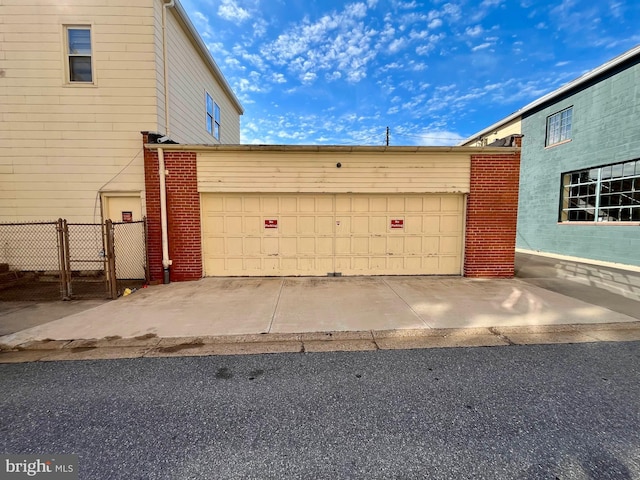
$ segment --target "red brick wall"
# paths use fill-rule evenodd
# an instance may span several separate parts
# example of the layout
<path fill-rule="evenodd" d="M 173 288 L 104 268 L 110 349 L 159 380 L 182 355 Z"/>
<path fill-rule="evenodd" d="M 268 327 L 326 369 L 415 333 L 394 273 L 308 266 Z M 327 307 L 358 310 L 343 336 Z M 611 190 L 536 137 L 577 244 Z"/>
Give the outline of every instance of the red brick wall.
<path fill-rule="evenodd" d="M 197 189 L 196 152 L 164 152 L 165 168 L 169 173 L 166 177 L 166 182 L 169 252 L 169 257 L 172 261 L 170 268 L 170 281 L 180 281 L 195 280 L 202 277 L 202 263 L 200 209 L 200 199 Z M 146 205 L 148 225 L 148 244 L 151 280 L 163 280 L 160 208 L 160 194 L 157 150 L 145 150 L 145 173 Z"/>
<path fill-rule="evenodd" d="M 514 265 L 518 196 L 520 152 L 503 154 L 480 154 L 471 156 L 471 184 L 467 207 L 465 243 L 464 275 L 468 277 L 512 277 L 514 273 Z"/>

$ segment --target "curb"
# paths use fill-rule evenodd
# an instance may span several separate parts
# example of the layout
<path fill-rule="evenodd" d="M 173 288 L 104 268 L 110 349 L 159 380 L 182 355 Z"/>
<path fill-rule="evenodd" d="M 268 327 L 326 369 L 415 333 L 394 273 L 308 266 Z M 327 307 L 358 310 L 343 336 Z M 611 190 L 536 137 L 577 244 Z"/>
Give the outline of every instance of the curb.
<path fill-rule="evenodd" d="M 63 361 L 131 358 L 144 358 L 282 353 L 297 353 L 441 348 L 470 347 L 488 347 L 545 344 L 561 344 L 603 342 L 640 341 L 640 321 L 623 323 L 524 326 L 469 328 L 363 331 L 314 332 L 289 334 L 279 333 L 215 336 L 170 337 L 161 338 L 151 334 L 131 338 L 109 337 L 98 339 L 53 340 L 49 339 L 29 341 L 18 345 L 0 344 L 0 363 L 20 363 L 40 361 Z"/>

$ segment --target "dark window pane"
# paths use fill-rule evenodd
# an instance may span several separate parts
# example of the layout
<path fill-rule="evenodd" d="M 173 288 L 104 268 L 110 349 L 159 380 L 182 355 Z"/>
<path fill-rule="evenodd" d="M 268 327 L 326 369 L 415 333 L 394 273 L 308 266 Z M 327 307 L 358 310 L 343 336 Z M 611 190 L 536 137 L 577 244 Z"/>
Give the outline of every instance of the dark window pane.
<path fill-rule="evenodd" d="M 75 82 L 92 82 L 91 57 L 81 57 L 69 57 L 70 81 Z"/>
<path fill-rule="evenodd" d="M 640 208 L 634 208 L 632 211 L 632 221 L 639 221 L 640 223 Z"/>
<path fill-rule="evenodd" d="M 631 195 L 633 203 L 634 204 L 640 204 L 640 191 L 636 191 Z"/>
<path fill-rule="evenodd" d="M 575 173 L 571 174 L 571 182 L 572 184 L 576 184 L 579 183 L 580 176 L 579 173 Z"/>
<path fill-rule="evenodd" d="M 620 215 L 620 209 L 618 208 L 610 208 L 606 210 L 606 212 L 608 216 L 608 221 L 616 221 L 619 219 Z"/>
<path fill-rule="evenodd" d="M 623 182 L 621 180 L 611 181 L 611 191 L 614 192 L 618 192 L 622 191 L 623 186 Z"/>
<path fill-rule="evenodd" d="M 631 221 L 631 209 L 627 207 L 628 208 L 624 208 L 620 209 L 620 221 Z"/>
<path fill-rule="evenodd" d="M 601 193 L 608 193 L 611 191 L 611 187 L 610 182 L 601 182 Z"/>

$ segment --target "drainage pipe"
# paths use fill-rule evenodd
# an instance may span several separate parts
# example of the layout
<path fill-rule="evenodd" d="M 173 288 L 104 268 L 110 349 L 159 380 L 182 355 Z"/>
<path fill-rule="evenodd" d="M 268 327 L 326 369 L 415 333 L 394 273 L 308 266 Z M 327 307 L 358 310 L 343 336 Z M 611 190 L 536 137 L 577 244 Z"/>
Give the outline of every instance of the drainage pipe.
<path fill-rule="evenodd" d="M 157 149 L 158 154 L 160 193 L 160 211 L 161 221 L 162 245 L 163 284 L 170 284 L 170 267 L 172 262 L 169 258 L 168 222 L 167 217 L 166 178 L 165 177 L 167 173 L 165 166 L 164 153 L 162 148 Z"/>
<path fill-rule="evenodd" d="M 169 99 L 169 76 L 168 59 L 167 36 L 167 20 L 168 8 L 171 8 L 175 6 L 175 0 L 169 0 L 171 1 L 164 0 L 162 11 L 162 45 L 163 63 L 164 97 L 165 103 L 164 107 L 165 125 L 165 135 L 170 136 Z"/>

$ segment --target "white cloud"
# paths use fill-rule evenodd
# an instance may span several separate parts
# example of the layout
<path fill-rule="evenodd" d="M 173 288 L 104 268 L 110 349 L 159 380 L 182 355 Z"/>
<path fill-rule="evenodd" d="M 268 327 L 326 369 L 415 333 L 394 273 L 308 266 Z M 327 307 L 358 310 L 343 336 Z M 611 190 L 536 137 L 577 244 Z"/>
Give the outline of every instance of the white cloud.
<path fill-rule="evenodd" d="M 461 8 L 457 5 L 449 3 L 447 3 L 443 5 L 442 12 L 450 17 L 454 20 L 456 21 L 460 19 L 461 17 Z"/>
<path fill-rule="evenodd" d="M 239 6 L 236 0 L 221 0 L 221 3 L 218 9 L 218 15 L 222 18 L 226 20 L 233 21 L 242 22 L 250 18 L 249 12 L 245 9 Z"/>
<path fill-rule="evenodd" d="M 315 79 L 320 71 L 325 71 L 336 78 L 334 72 L 338 72 L 350 82 L 357 82 L 367 76 L 367 66 L 375 57 L 377 52 L 374 41 L 378 35 L 377 31 L 365 25 L 363 20 L 367 13 L 367 4 L 363 3 L 347 4 L 342 11 L 334 11 L 313 22 L 307 17 L 277 37 L 274 41 L 263 46 L 262 56 L 277 65 L 284 66 L 297 75 L 303 82 L 308 83 Z"/>
<path fill-rule="evenodd" d="M 437 28 L 443 25 L 443 23 L 441 19 L 439 18 L 435 18 L 429 22 L 428 27 L 428 28 L 433 29 Z"/>
<path fill-rule="evenodd" d="M 472 48 L 472 51 L 477 51 L 485 49 L 490 47 L 491 45 L 492 47 L 492 43 L 488 42 L 486 42 Z"/>
<path fill-rule="evenodd" d="M 570 61 L 560 61 L 555 64 L 556 67 L 560 67 L 565 66 L 571 63 Z"/>
<path fill-rule="evenodd" d="M 465 31 L 466 34 L 470 36 L 475 37 L 481 35 L 484 31 L 483 27 L 481 25 L 477 25 L 473 27 L 467 27 Z"/>
<path fill-rule="evenodd" d="M 407 42 L 405 38 L 400 38 L 392 41 L 389 45 L 388 49 L 389 53 L 396 53 L 405 47 Z"/>
<path fill-rule="evenodd" d="M 302 83 L 307 84 L 313 83 L 316 79 L 317 78 L 317 74 L 313 72 L 305 72 L 300 78 L 302 82 Z"/>

